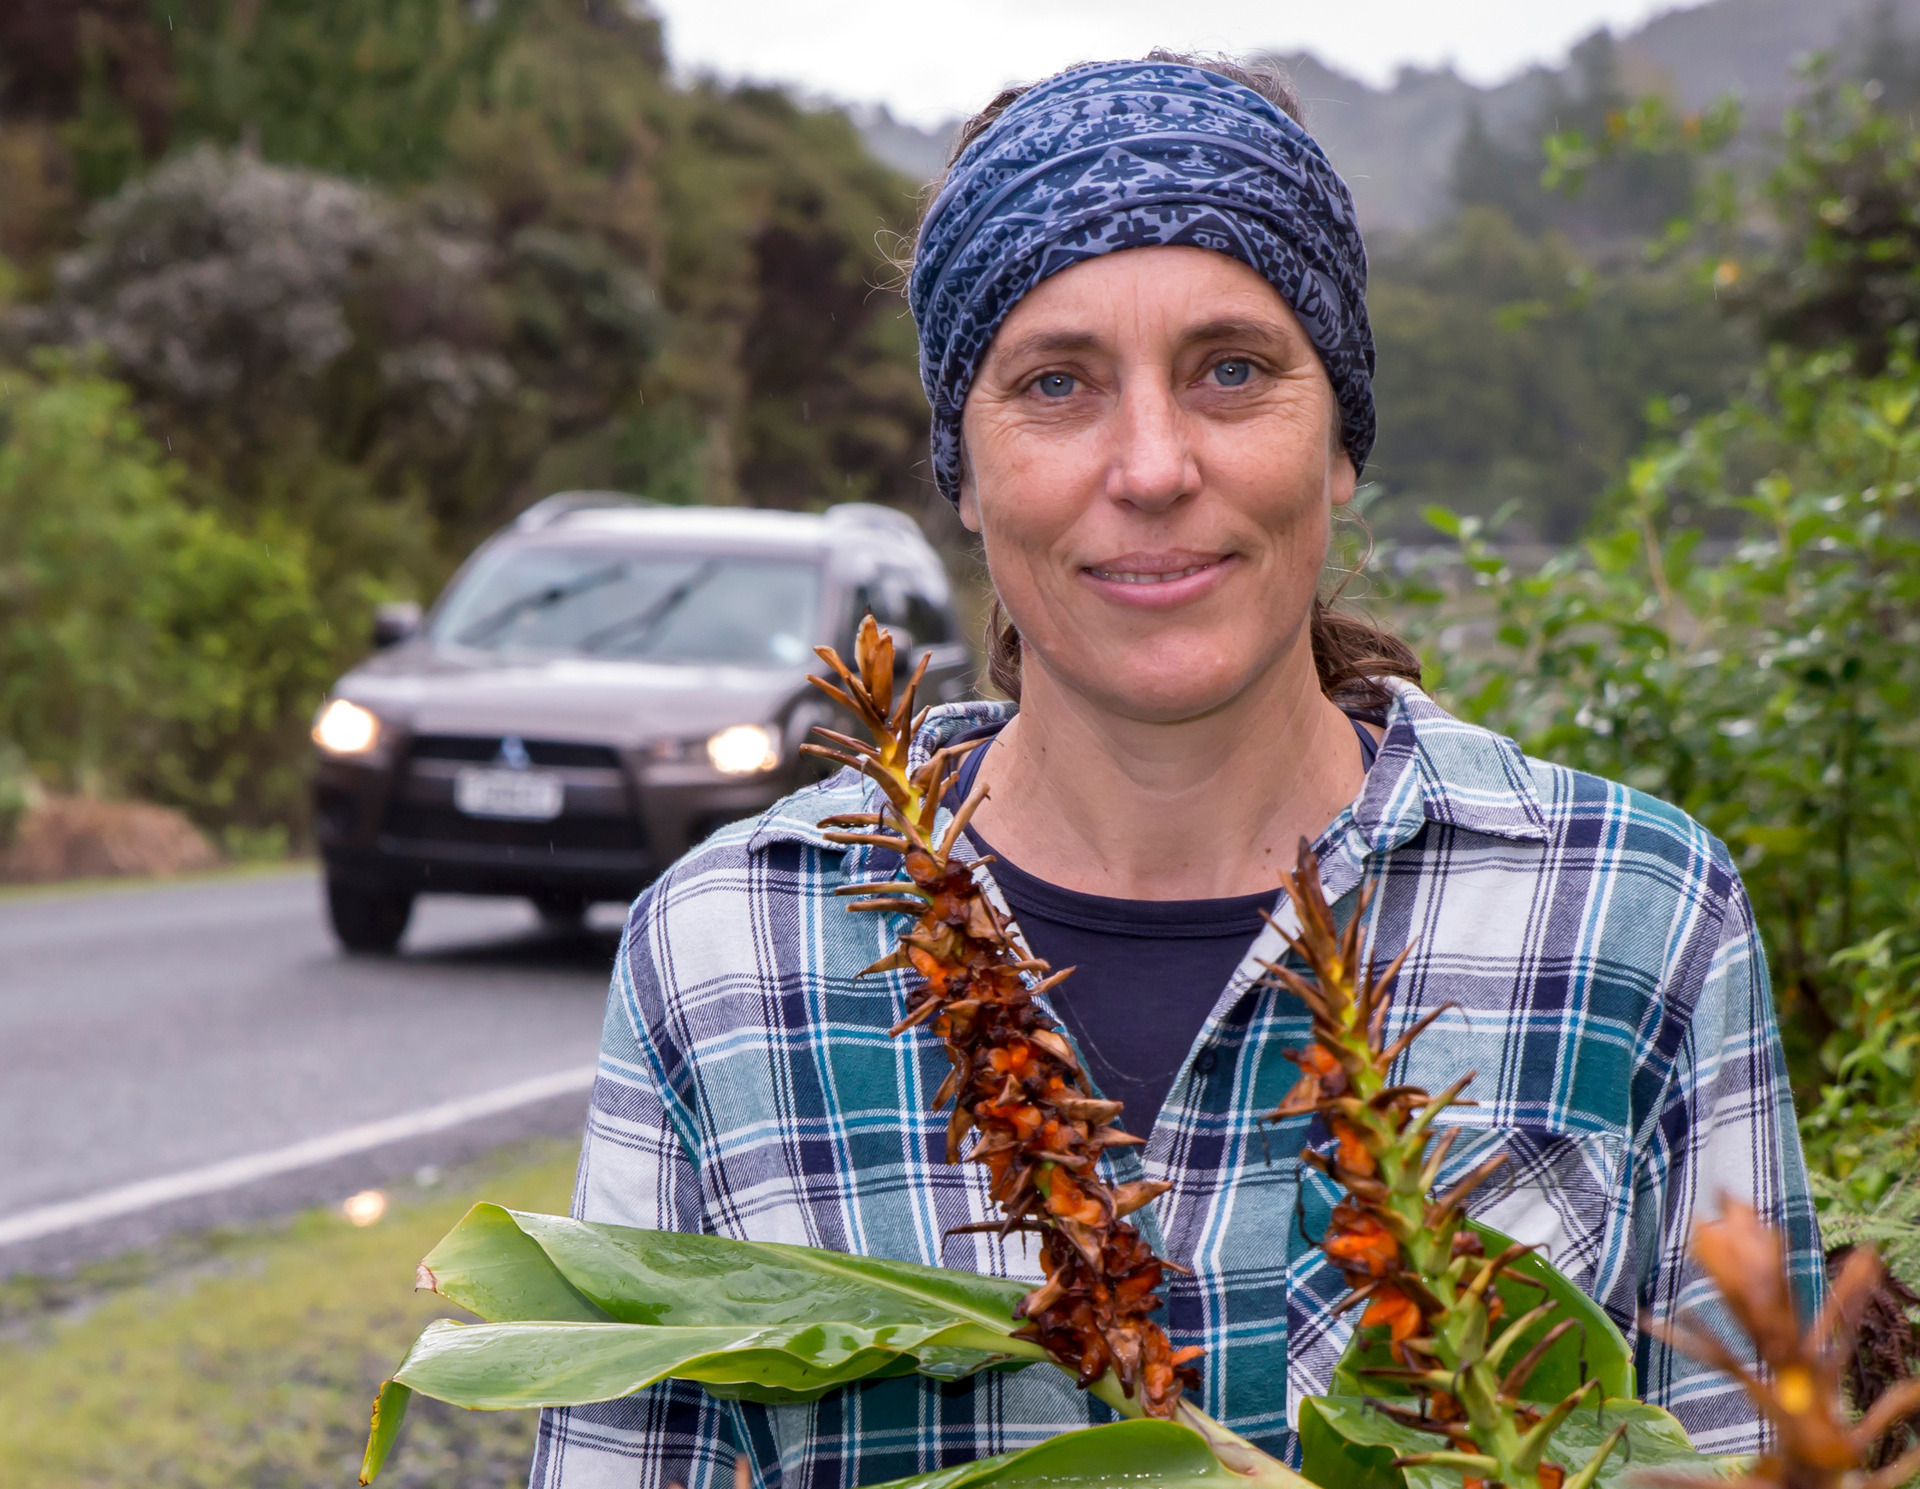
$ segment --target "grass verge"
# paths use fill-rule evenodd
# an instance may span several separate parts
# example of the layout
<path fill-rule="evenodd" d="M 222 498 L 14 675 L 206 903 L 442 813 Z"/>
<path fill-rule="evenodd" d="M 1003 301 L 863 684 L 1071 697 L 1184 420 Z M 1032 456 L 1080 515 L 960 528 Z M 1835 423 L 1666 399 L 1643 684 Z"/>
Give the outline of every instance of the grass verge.
<path fill-rule="evenodd" d="M 97 876 L 26 883 L 0 882 L 0 904 L 18 900 L 57 898 L 106 892 L 117 893 L 315 872 L 318 860 L 308 858 L 280 857 L 241 860 L 198 871 L 169 875 L 125 875 Z"/>
<path fill-rule="evenodd" d="M 214 1233 L 87 1269 L 69 1279 L 19 1279 L 0 1286 L 0 1484 L 60 1485 L 78 1489 L 336 1488 L 354 1483 L 374 1392 L 428 1319 L 463 1315 L 435 1297 L 411 1293 L 414 1265 L 475 1201 L 486 1197 L 524 1210 L 563 1211 L 568 1204 L 578 1144 L 547 1139 L 513 1147 L 426 1184 L 396 1185 L 380 1222 L 357 1229 L 336 1210 L 311 1211 L 272 1228 Z M 533 1413 L 467 1413 L 421 1398 L 382 1477 L 381 1489 L 496 1489 L 524 1484 L 536 1426 Z"/>

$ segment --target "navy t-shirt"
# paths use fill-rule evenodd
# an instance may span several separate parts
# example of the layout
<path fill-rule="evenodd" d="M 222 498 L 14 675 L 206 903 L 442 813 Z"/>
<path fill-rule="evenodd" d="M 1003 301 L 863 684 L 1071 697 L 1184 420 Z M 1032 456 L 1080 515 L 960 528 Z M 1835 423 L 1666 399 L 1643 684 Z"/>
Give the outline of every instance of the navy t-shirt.
<path fill-rule="evenodd" d="M 1077 1042 L 1100 1093 L 1125 1105 L 1120 1125 L 1139 1136 L 1147 1136 L 1179 1070 L 1229 977 L 1242 961 L 1279 892 L 1200 900 L 1130 900 L 1071 891 L 1033 876 L 996 853 L 992 872 L 1032 951 L 1054 968 L 1075 967 L 1075 973 L 1050 992 L 1049 999 Z M 977 749 L 963 764 L 954 790 L 961 799 L 970 791 L 990 744 Z M 1370 768 L 1377 750 L 1373 737 L 1355 720 L 1364 768 Z M 978 833 L 968 833 L 982 854 L 995 852 Z M 997 733 L 997 725 L 962 736 L 961 740 Z"/>

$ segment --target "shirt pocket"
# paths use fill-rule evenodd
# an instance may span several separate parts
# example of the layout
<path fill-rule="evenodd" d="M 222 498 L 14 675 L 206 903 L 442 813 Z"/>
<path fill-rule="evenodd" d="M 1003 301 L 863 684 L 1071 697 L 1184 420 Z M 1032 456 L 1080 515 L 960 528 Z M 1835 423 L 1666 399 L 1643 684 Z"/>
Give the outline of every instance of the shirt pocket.
<path fill-rule="evenodd" d="M 1615 1132 L 1576 1132 L 1545 1125 L 1513 1124 L 1463 1128 L 1443 1168 L 1439 1186 L 1441 1191 L 1499 1153 L 1507 1159 L 1468 1199 L 1467 1210 L 1476 1220 L 1519 1241 L 1539 1247 L 1542 1255 L 1579 1287 L 1606 1307 L 1629 1333 L 1635 1317 L 1636 1282 L 1627 1265 L 1632 1204 L 1628 1144 Z"/>
<path fill-rule="evenodd" d="M 1539 1246 L 1546 1258 L 1603 1305 L 1631 1340 L 1636 1307 L 1636 1283 L 1625 1265 L 1631 1208 L 1626 1142 L 1615 1133 L 1569 1131 L 1542 1125 L 1501 1124 L 1463 1128 L 1442 1168 L 1435 1192 L 1439 1194 L 1497 1153 L 1508 1158 L 1471 1196 L 1466 1207 L 1474 1218 L 1516 1240 Z M 1290 1241 L 1289 1417 L 1297 1422 L 1298 1398 L 1327 1390 L 1333 1368 L 1349 1341 L 1360 1311 L 1334 1313 L 1347 1285 L 1296 1223 Z M 1308 1229 L 1318 1238 L 1344 1192 L 1326 1176 L 1309 1169 L 1301 1177 L 1299 1204 Z M 1331 1154 L 1331 1140 L 1316 1145 Z"/>

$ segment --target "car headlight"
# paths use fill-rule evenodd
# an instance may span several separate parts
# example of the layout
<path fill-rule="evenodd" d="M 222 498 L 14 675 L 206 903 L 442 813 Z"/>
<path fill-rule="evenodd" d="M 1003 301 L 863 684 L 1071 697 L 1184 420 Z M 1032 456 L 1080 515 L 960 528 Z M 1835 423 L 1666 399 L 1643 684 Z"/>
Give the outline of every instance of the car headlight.
<path fill-rule="evenodd" d="M 722 729 L 709 738 L 706 745 L 708 757 L 715 768 L 725 775 L 745 776 L 770 771 L 780 763 L 779 738 L 775 731 L 763 726 L 742 724 Z"/>
<path fill-rule="evenodd" d="M 372 748 L 378 740 L 380 729 L 379 719 L 370 711 L 345 699 L 336 698 L 325 705 L 316 719 L 312 732 L 313 739 L 321 748 L 333 754 L 348 755 L 363 754 Z"/>

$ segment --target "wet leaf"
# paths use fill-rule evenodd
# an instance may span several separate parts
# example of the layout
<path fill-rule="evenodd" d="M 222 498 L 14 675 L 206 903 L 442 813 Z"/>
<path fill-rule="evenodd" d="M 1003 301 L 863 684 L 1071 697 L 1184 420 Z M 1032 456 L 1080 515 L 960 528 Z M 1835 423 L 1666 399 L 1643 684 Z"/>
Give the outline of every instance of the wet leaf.
<path fill-rule="evenodd" d="M 1010 1357 L 1016 1346 L 997 1354 L 995 1334 L 977 1325 L 948 1317 L 941 1326 L 812 1321 L 759 1327 L 741 1324 L 691 1326 L 580 1322 L 524 1322 L 464 1325 L 444 1320 L 433 1322 L 415 1343 L 393 1379 L 414 1391 L 463 1407 L 489 1410 L 576 1405 L 621 1398 L 667 1378 L 698 1382 L 723 1395 L 770 1402 L 807 1400 L 858 1380 L 912 1372 L 921 1363 L 917 1350 L 932 1348 L 927 1364 L 944 1373 L 965 1373 Z"/>
<path fill-rule="evenodd" d="M 1038 1345 L 1013 1339 L 1013 1306 L 1030 1288 L 1022 1282 L 792 1246 L 601 1225 L 477 1204 L 421 1263 L 420 1282 L 487 1321 L 476 1326 L 437 1321 L 416 1342 L 388 1389 L 404 1411 L 404 1391 L 416 1391 L 463 1407 L 492 1409 L 579 1404 L 625 1396 L 667 1377 L 699 1382 L 718 1395 L 768 1402 L 804 1401 L 858 1380 L 914 1373 L 955 1381 L 984 1368 L 1016 1368 L 1046 1357 Z M 398 1426 L 398 1411 L 376 1419 L 366 1458 L 368 1476 L 376 1472 Z"/>
<path fill-rule="evenodd" d="M 1263 1464 L 1255 1475 L 1244 1475 L 1225 1468 L 1200 1435 L 1183 1425 L 1142 1418 L 1068 1433 L 1026 1450 L 890 1482 L 872 1489 L 1062 1489 L 1142 1486 L 1146 1489 L 1313 1489 L 1311 1483 L 1277 1463 Z"/>
<path fill-rule="evenodd" d="M 395 1441 L 405 1417 L 411 1394 L 410 1388 L 393 1379 L 384 1382 L 374 1404 L 370 1432 L 358 1480 L 359 1485 L 369 1485 L 379 1472 Z"/>
<path fill-rule="evenodd" d="M 1304 1473 L 1313 1483 L 1345 1489 L 1459 1489 L 1459 1470 L 1430 1467 L 1392 1468 L 1394 1457 L 1445 1448 L 1442 1438 L 1395 1423 L 1362 1399 L 1344 1396 L 1312 1397 L 1302 1403 L 1300 1421 Z M 1626 1485 L 1633 1471 L 1654 1467 L 1700 1466 L 1705 1480 L 1722 1470 L 1722 1461 L 1695 1452 L 1678 1421 L 1659 1407 L 1635 1401 L 1607 1399 L 1598 1415 L 1592 1407 L 1579 1410 L 1554 1434 L 1550 1458 L 1574 1471 L 1586 1464 L 1607 1436 L 1624 1421 L 1628 1424 L 1627 1442 L 1611 1454 L 1599 1474 L 1599 1485 Z"/>
<path fill-rule="evenodd" d="M 756 1328 L 837 1320 L 869 1326 L 909 1325 L 937 1331 L 964 1320 L 1005 1336 L 1019 1326 L 1012 1307 L 1032 1287 L 1030 1283 L 802 1247 L 597 1224 L 480 1204 L 424 1259 L 441 1295 L 492 1322 L 573 1320 L 680 1326 L 746 1325 Z"/>

